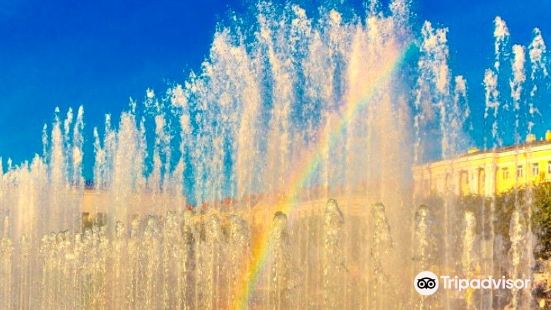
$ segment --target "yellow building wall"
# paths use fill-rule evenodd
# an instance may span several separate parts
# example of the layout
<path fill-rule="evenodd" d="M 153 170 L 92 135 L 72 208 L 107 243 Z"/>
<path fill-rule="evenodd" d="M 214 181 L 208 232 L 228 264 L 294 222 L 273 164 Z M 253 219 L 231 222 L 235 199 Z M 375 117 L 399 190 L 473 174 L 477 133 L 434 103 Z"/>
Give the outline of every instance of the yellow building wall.
<path fill-rule="evenodd" d="M 515 148 L 511 147 L 488 152 L 481 152 L 476 150 L 453 159 L 435 162 L 413 167 L 414 191 L 416 196 L 425 196 L 437 193 L 453 193 L 459 195 L 475 194 L 488 196 L 505 192 L 514 188 L 551 181 L 551 141 L 539 141 L 523 145 Z M 533 171 L 533 164 L 537 164 L 538 171 Z"/>

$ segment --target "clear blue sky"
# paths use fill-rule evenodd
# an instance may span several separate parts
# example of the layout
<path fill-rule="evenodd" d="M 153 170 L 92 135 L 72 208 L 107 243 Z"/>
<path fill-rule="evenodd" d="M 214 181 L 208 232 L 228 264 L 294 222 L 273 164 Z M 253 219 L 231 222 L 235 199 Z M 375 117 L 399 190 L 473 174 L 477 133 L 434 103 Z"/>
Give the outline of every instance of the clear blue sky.
<path fill-rule="evenodd" d="M 77 1 L 0 0 L 0 156 L 11 156 L 16 163 L 29 158 L 41 149 L 41 129 L 44 123 L 51 122 L 55 105 L 64 111 L 69 107 L 85 106 L 86 137 L 90 143 L 92 127 L 103 123 L 103 115 L 109 112 L 116 115 L 127 106 L 129 97 L 142 99 L 146 88 L 150 87 L 160 92 L 165 90 L 168 83 L 184 81 L 190 70 L 197 70 L 201 62 L 207 55 L 217 22 L 225 20 L 230 9 L 242 14 L 255 2 L 250 0 L 216 1 L 187 0 L 173 1 L 166 0 L 150 1 L 85 0 Z M 532 28 L 538 25 L 551 46 L 551 0 L 417 0 L 413 6 L 418 26 L 425 18 L 437 25 L 449 27 L 449 40 L 452 68 L 456 74 L 465 74 L 469 83 L 470 101 L 476 107 L 482 107 L 482 78 L 485 68 L 491 65 L 493 57 L 493 19 L 497 14 L 505 18 L 511 33 L 511 43 L 529 44 Z M 352 6 L 361 7 L 360 1 L 350 1 Z M 325 1 L 314 1 L 318 5 Z"/>

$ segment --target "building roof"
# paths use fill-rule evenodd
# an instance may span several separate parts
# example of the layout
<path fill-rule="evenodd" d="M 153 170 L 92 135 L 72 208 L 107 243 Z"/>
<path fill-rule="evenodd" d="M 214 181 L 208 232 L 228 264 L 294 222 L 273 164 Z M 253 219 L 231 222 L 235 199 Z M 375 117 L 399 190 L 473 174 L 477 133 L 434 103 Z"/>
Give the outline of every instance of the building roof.
<path fill-rule="evenodd" d="M 527 142 L 519 144 L 501 147 L 493 149 L 481 150 L 476 150 L 478 151 L 464 153 L 458 156 L 459 157 L 466 157 L 474 155 L 500 153 L 512 151 L 518 149 L 523 149 L 531 147 L 546 145 L 550 145 L 551 147 L 551 140 L 534 140 L 536 141 Z"/>
<path fill-rule="evenodd" d="M 535 152 L 551 149 L 551 139 L 545 139 L 543 140 L 538 140 L 515 145 L 507 146 L 494 149 L 485 150 L 471 149 L 467 152 L 451 158 L 436 160 L 415 165 L 412 169 L 415 170 L 449 165 L 450 162 L 469 162 L 472 160 L 479 160 L 490 159 L 504 153 L 518 151 L 525 154 L 528 149 Z"/>

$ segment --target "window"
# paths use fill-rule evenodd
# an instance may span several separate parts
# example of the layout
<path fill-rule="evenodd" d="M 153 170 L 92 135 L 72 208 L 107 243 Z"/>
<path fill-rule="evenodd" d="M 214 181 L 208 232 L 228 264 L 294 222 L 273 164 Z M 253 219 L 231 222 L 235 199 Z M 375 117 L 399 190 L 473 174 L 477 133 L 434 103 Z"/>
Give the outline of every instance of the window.
<path fill-rule="evenodd" d="M 523 177 L 523 167 L 524 166 L 521 165 L 517 166 L 517 170 L 515 171 L 517 171 L 516 176 L 519 177 Z"/>
<path fill-rule="evenodd" d="M 505 181 L 506 180 L 509 178 L 509 173 L 508 168 L 502 168 L 502 177 Z"/>
<path fill-rule="evenodd" d="M 539 174 L 539 164 L 537 163 L 533 163 L 532 166 L 532 176 L 538 176 Z"/>

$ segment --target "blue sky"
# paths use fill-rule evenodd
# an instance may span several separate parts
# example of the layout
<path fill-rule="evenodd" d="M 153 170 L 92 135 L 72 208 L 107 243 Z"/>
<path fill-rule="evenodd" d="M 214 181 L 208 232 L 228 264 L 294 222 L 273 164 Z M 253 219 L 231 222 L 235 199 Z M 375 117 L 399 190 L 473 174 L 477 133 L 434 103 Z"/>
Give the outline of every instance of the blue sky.
<path fill-rule="evenodd" d="M 44 123 L 52 122 L 54 107 L 59 106 L 63 112 L 70 106 L 85 105 L 86 137 L 90 146 L 93 126 L 102 124 L 104 114 L 109 112 L 115 115 L 128 106 L 128 97 L 142 99 L 148 86 L 162 93 L 171 82 L 183 82 L 190 70 L 197 70 L 201 62 L 207 55 L 217 22 L 225 20 L 230 9 L 242 14 L 255 2 L 251 0 L 217 1 L 118 1 L 114 0 L 76 1 L 0 0 L 0 156 L 11 156 L 16 163 L 29 158 L 41 149 L 41 129 Z M 455 74 L 465 74 L 469 84 L 469 99 L 476 110 L 483 106 L 481 84 L 484 70 L 493 63 L 493 19 L 497 14 L 505 18 L 511 33 L 511 43 L 529 44 L 533 27 L 540 27 L 545 40 L 551 38 L 551 1 L 545 0 L 454 0 L 418 0 L 413 5 L 418 27 L 425 18 L 437 25 L 449 28 L 449 42 L 452 68 Z M 360 1 L 351 1 L 353 6 L 361 7 Z M 316 5 L 328 1 L 315 1 Z"/>

